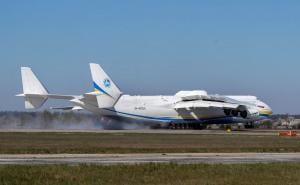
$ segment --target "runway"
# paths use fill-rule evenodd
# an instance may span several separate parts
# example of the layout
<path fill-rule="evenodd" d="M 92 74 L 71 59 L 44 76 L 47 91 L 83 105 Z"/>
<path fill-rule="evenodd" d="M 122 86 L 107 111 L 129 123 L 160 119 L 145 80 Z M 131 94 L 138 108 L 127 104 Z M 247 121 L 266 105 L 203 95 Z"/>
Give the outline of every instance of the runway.
<path fill-rule="evenodd" d="M 90 129 L 0 129 L 0 133 L 3 132 L 53 132 L 74 133 L 78 132 L 79 133 L 94 133 L 115 134 L 128 134 L 126 133 L 135 134 L 182 134 L 197 135 L 201 134 L 210 135 L 244 135 L 263 136 L 276 136 L 280 130 L 266 130 L 252 129 L 234 130 L 230 132 L 229 132 L 222 130 L 181 130 L 159 129 L 151 129 L 129 130 L 112 130 Z"/>
<path fill-rule="evenodd" d="M 300 162 L 300 153 L 176 153 L 160 154 L 157 153 L 153 154 L 27 154 L 8 155 L 4 154 L 0 155 L 0 165 L 8 164 L 27 165 L 57 164 L 66 164 L 70 165 L 83 164 L 111 165 L 122 164 L 132 164 L 155 163 L 166 163 L 189 164 L 193 164 L 204 163 L 213 164 L 217 163 L 226 164 L 253 163 L 260 163 L 283 162 Z"/>

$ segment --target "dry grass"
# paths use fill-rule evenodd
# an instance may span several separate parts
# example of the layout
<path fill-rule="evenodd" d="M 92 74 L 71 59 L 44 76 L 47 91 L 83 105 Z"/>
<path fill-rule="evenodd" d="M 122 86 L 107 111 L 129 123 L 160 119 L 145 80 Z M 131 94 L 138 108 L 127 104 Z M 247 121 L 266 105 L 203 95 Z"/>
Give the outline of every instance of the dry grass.
<path fill-rule="evenodd" d="M 211 165 L 207 164 L 187 165 L 165 164 L 124 165 L 114 166 L 102 166 L 88 165 L 70 166 L 62 165 L 28 166 L 0 166 L 0 185 L 17 185 L 21 184 L 26 185 L 45 185 L 60 184 L 65 185 L 70 184 L 74 185 L 81 184 L 79 185 L 96 184 L 115 185 L 120 184 L 124 185 L 135 184 L 178 185 L 176 184 L 185 185 L 203 184 L 210 185 L 254 185 L 258 184 L 269 185 L 281 185 L 285 184 L 296 185 L 300 184 L 300 163 L 275 163 L 271 164 L 235 164 L 227 165 L 217 164 Z"/>
<path fill-rule="evenodd" d="M 300 137 L 290 138 L 286 138 L 275 136 L 257 136 L 235 135 L 187 135 L 165 134 L 139 134 L 127 133 L 122 134 L 118 133 L 116 134 L 110 133 L 108 134 L 98 133 L 17 133 L 5 132 L 0 134 L 0 153 L 4 154 L 45 153 L 141 153 L 156 152 L 160 153 L 187 152 L 300 152 Z"/>

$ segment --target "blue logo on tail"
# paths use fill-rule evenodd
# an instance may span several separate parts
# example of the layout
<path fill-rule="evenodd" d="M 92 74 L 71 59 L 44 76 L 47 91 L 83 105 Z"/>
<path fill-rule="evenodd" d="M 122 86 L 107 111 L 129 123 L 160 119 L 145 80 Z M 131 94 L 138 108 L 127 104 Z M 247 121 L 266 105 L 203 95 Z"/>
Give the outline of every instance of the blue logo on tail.
<path fill-rule="evenodd" d="M 106 78 L 103 82 L 103 83 L 106 88 L 110 88 L 111 84 L 111 81 L 110 80 Z"/>

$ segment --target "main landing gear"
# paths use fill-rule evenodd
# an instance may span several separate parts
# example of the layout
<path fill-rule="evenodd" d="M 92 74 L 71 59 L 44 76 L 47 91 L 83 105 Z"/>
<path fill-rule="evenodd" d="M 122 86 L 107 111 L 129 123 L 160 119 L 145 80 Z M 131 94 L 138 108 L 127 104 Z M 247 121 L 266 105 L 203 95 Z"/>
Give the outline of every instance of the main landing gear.
<path fill-rule="evenodd" d="M 252 122 L 248 122 L 250 123 L 247 123 L 243 126 L 247 129 L 251 129 L 255 128 L 255 124 Z"/>
<path fill-rule="evenodd" d="M 190 129 L 201 130 L 206 128 L 206 125 L 204 125 L 197 123 L 170 123 L 168 126 L 169 129 Z"/>

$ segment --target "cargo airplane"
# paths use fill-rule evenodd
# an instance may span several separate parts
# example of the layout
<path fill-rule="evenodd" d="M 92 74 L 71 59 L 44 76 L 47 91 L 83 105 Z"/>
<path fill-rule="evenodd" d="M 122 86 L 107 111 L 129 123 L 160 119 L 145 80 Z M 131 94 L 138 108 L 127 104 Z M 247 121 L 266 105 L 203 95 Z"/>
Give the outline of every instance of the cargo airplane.
<path fill-rule="evenodd" d="M 203 125 L 211 124 L 252 123 L 259 120 L 264 119 L 272 114 L 271 108 L 265 103 L 254 96 L 232 96 L 210 95 L 205 90 L 184 91 L 180 91 L 174 95 L 168 96 L 132 96 L 124 94 L 98 64 L 91 63 L 90 68 L 95 91 L 79 95 L 68 95 L 50 94 L 43 84 L 39 80 L 29 67 L 22 67 L 21 72 L 23 89 L 23 93 L 16 96 L 25 97 L 25 109 L 36 109 L 42 106 L 48 98 L 68 100 L 72 106 L 66 107 L 56 107 L 51 109 L 72 110 L 85 110 L 104 117 L 108 117 L 117 119 L 146 122 L 155 125 L 160 125 L 161 127 L 180 128 L 203 128 Z"/>

